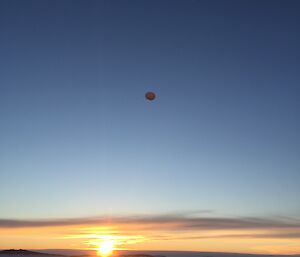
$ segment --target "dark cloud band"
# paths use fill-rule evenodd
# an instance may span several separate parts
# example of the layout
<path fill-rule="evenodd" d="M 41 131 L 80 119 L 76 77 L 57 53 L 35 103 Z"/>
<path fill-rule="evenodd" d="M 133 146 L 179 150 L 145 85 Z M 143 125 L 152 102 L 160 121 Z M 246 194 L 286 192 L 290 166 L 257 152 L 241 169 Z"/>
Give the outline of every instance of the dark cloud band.
<path fill-rule="evenodd" d="M 142 226 L 145 229 L 155 229 L 155 228 L 171 230 L 206 230 L 239 229 L 300 229 L 300 220 L 294 219 L 253 218 L 249 218 L 205 217 L 193 217 L 186 215 L 162 215 L 152 216 L 146 215 L 144 216 L 140 215 L 139 216 L 107 217 L 78 218 L 62 219 L 42 219 L 34 220 L 0 219 L 0 228 L 13 228 L 59 226 L 84 225 L 94 225 L 98 226 L 113 225 L 129 225 L 129 224 Z"/>

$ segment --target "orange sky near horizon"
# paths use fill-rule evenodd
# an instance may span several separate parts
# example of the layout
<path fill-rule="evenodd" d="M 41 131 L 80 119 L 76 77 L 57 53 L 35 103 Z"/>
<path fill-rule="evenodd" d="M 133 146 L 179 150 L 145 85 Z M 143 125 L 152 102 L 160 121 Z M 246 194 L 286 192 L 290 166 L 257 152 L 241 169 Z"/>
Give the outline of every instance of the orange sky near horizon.
<path fill-rule="evenodd" d="M 57 226 L 34 227 L 18 228 L 0 228 L 0 249 L 52 249 L 96 249 L 98 244 L 106 238 L 114 239 L 115 245 L 115 249 L 134 250 L 165 250 L 226 252 L 250 253 L 269 254 L 300 254 L 300 238 L 270 238 L 262 236 L 270 232 L 266 230 L 251 229 L 247 230 L 233 230 L 195 231 L 173 231 L 166 229 L 147 229 L 141 230 L 141 225 L 119 225 L 101 226 L 87 226 L 79 225 Z"/>

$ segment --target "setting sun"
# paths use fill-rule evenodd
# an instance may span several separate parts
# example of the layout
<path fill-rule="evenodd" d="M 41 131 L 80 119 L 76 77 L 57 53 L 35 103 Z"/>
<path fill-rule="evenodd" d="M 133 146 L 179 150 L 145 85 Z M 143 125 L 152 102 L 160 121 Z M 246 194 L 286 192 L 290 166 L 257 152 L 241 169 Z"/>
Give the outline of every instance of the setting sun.
<path fill-rule="evenodd" d="M 114 249 L 114 240 L 105 240 L 107 241 L 103 241 L 99 243 L 99 246 L 97 250 L 98 250 L 98 254 L 101 256 L 107 256 L 111 255 Z"/>

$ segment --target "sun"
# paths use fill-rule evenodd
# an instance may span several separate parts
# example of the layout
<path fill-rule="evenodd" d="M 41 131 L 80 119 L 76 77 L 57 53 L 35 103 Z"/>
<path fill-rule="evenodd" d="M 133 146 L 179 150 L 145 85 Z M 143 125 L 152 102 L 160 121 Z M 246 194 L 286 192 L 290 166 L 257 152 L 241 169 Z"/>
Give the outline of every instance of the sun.
<path fill-rule="evenodd" d="M 114 244 L 115 244 L 114 240 L 107 240 L 100 242 L 98 247 L 97 250 L 99 255 L 102 256 L 107 256 L 111 255 L 114 249 Z"/>

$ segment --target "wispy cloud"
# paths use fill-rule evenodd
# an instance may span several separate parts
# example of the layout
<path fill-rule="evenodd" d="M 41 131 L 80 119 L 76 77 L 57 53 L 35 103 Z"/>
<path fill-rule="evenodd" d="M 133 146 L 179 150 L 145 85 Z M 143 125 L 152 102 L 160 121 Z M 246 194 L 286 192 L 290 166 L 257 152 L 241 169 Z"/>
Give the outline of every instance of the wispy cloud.
<path fill-rule="evenodd" d="M 282 218 L 271 218 L 249 217 L 198 217 L 187 215 L 176 214 L 176 215 L 169 214 L 167 215 L 147 215 L 103 217 L 72 218 L 66 219 L 37 219 L 33 220 L 13 219 L 0 219 L 0 228 L 14 228 L 60 226 L 82 225 L 105 226 L 110 224 L 117 225 L 134 225 L 141 226 L 145 229 L 153 229 L 157 228 L 171 230 L 210 230 L 253 229 L 287 229 L 294 228 L 292 229 L 300 228 L 300 219 Z"/>

